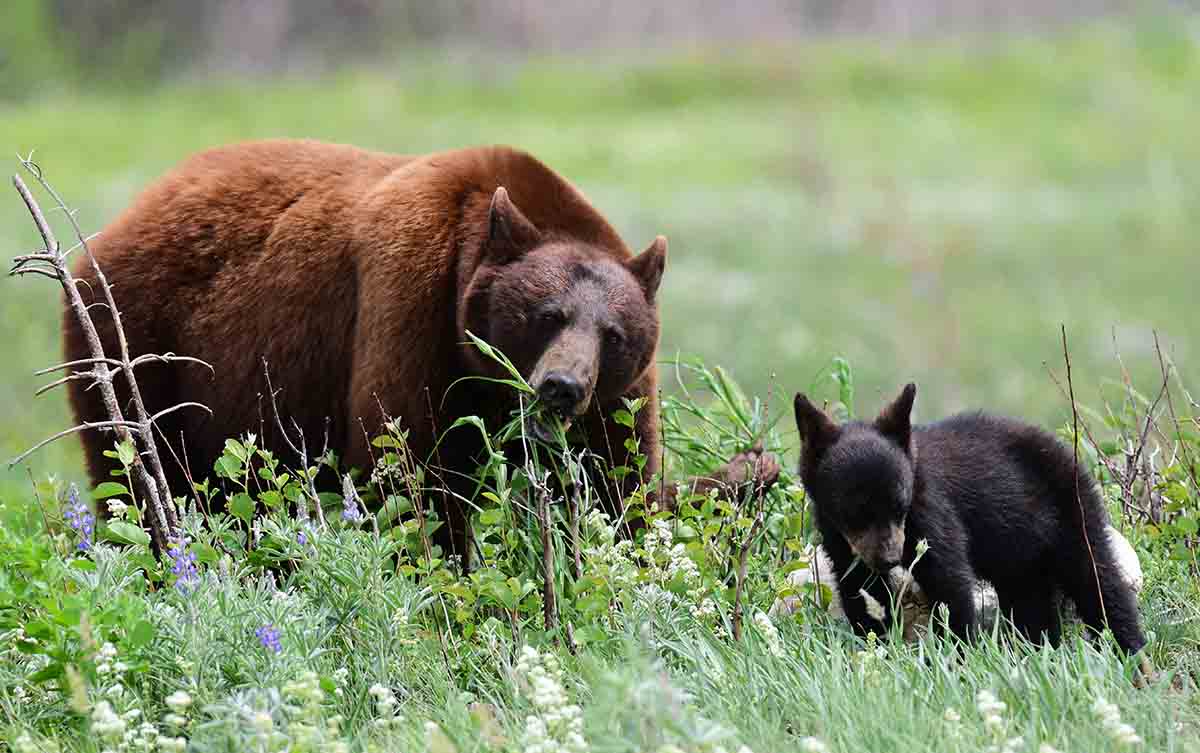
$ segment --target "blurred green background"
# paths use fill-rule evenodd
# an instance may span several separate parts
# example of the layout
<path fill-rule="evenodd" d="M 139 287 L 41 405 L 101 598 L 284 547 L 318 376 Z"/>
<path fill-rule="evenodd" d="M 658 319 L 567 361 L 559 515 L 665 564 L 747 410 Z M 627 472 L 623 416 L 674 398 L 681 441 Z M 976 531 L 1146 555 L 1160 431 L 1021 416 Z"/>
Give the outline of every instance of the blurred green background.
<path fill-rule="evenodd" d="M 1116 349 L 1137 382 L 1151 390 L 1157 373 L 1152 331 L 1187 378 L 1200 348 L 1196 292 L 1200 276 L 1200 20 L 1180 6 L 1145 5 L 1117 14 L 1109 4 L 975 4 L 980 13 L 938 16 L 947 3 L 749 3 L 734 10 L 699 0 L 666 6 L 619 2 L 599 22 L 585 12 L 563 21 L 565 4 L 522 3 L 520 14 L 480 3 L 350 3 L 322 18 L 319 3 L 294 0 L 153 3 L 119 0 L 93 4 L 8 0 L 0 41 L 0 146 L 10 154 L 32 152 L 88 230 L 100 230 L 148 182 L 195 149 L 259 137 L 309 137 L 409 153 L 500 141 L 529 149 L 581 187 L 635 249 L 663 232 L 672 242 L 661 302 L 665 322 L 661 356 L 694 355 L 723 366 L 790 420 L 790 395 L 799 388 L 834 395 L 825 371 L 834 356 L 846 356 L 855 370 L 861 412 L 872 412 L 907 379 L 919 382 L 918 417 L 927 420 L 964 407 L 987 407 L 1057 424 L 1070 410 L 1046 369 L 1061 370 L 1060 324 L 1068 328 L 1079 399 L 1096 404 L 1103 381 L 1120 377 Z M 69 424 L 65 392 L 34 398 L 34 370 L 54 362 L 60 350 L 60 292 L 49 280 L 0 278 L 0 459 Z M 7 258 L 37 247 L 36 234 L 15 192 L 0 192 L 0 247 Z M 82 477 L 77 439 L 41 451 L 30 464 L 34 473 Z M 25 470 L 0 468 L 0 495 L 28 492 Z M 907 17 L 848 12 L 878 6 L 910 8 Z M 284 15 L 264 23 L 264 6 Z"/>

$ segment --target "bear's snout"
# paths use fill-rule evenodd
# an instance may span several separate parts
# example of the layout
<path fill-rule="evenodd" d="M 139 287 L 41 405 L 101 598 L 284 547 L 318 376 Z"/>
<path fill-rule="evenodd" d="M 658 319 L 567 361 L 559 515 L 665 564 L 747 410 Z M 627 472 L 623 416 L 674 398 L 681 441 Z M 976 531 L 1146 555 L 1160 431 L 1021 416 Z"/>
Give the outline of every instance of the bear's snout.
<path fill-rule="evenodd" d="M 902 564 L 905 537 L 903 524 L 892 523 L 884 527 L 872 528 L 858 534 L 846 537 L 852 551 L 857 556 L 874 571 L 880 573 L 888 573 L 895 567 Z"/>
<path fill-rule="evenodd" d="M 556 370 L 548 372 L 538 388 L 538 398 L 543 401 L 553 410 L 563 416 L 574 416 L 578 411 L 578 407 L 586 400 L 586 387 L 578 378 L 570 373 Z"/>

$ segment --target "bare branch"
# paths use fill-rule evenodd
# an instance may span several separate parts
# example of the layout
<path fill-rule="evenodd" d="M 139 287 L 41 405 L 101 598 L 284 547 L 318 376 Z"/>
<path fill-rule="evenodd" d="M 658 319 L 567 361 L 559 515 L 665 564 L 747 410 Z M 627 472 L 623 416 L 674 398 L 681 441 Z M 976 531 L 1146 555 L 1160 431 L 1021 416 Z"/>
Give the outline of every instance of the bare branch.
<path fill-rule="evenodd" d="M 1074 490 L 1079 512 L 1080 527 L 1092 567 L 1104 624 L 1108 625 L 1108 619 L 1103 590 L 1101 584 L 1093 548 L 1088 531 L 1087 521 L 1079 485 L 1079 422 L 1078 407 L 1074 396 L 1071 365 L 1065 324 L 1061 326 L 1062 343 L 1069 397 L 1071 404 L 1073 427 L 1072 433 Z"/>
<path fill-rule="evenodd" d="M 81 372 L 75 372 L 45 385 L 35 392 L 35 398 L 56 387 L 71 381 L 86 379 L 97 379 L 102 378 L 94 371 L 85 371 Z M 102 377 L 105 379 L 111 379 L 111 372 Z"/>
<path fill-rule="evenodd" d="M 145 363 L 154 362 L 168 363 L 173 362 L 186 362 L 195 363 L 204 366 L 211 372 L 215 374 L 215 370 L 212 365 L 198 358 L 186 356 L 180 356 L 169 352 L 164 354 L 143 354 L 131 360 L 130 366 L 135 368 Z"/>
<path fill-rule="evenodd" d="M 139 432 L 140 427 L 137 423 L 123 420 L 112 420 L 108 421 L 82 423 L 65 430 L 45 439 L 15 458 L 8 462 L 9 469 L 18 464 L 43 447 L 59 439 L 85 430 L 122 428 L 133 433 Z"/>
<path fill-rule="evenodd" d="M 80 359 L 55 365 L 50 367 L 44 368 L 34 372 L 34 376 L 41 376 L 49 374 L 53 372 L 84 365 L 93 365 L 99 363 L 104 363 L 111 366 L 121 366 L 121 362 L 101 356 L 92 358 Z"/>
<path fill-rule="evenodd" d="M 201 403 L 195 402 L 183 402 L 160 411 L 149 417 L 149 421 L 152 425 L 160 419 L 183 408 L 192 407 L 200 408 L 212 416 L 212 410 Z"/>
<path fill-rule="evenodd" d="M 57 281 L 61 279 L 57 273 L 38 267 L 24 267 L 12 270 L 8 273 L 12 276 L 37 275 L 43 276 Z"/>
<path fill-rule="evenodd" d="M 14 176 L 13 183 L 30 213 L 43 240 L 44 246 L 48 253 L 59 256 L 60 246 L 40 207 L 23 181 L 18 176 Z M 23 159 L 22 163 L 40 180 L 41 174 L 35 163 L 27 159 Z"/>

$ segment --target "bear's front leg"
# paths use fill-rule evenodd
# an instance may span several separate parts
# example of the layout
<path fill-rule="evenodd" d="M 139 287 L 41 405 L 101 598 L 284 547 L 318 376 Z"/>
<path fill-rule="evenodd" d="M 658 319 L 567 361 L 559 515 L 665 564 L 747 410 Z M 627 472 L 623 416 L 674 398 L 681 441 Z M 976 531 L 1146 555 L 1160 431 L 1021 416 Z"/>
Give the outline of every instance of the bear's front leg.
<path fill-rule="evenodd" d="M 946 551 L 937 552 L 935 547 L 931 547 L 912 569 L 912 576 L 921 586 L 929 598 L 932 611 L 931 625 L 936 629 L 941 629 L 945 626 L 938 618 L 938 604 L 945 604 L 948 610 L 948 627 L 955 636 L 969 643 L 978 631 L 975 596 L 977 581 L 967 558 L 959 553 Z"/>

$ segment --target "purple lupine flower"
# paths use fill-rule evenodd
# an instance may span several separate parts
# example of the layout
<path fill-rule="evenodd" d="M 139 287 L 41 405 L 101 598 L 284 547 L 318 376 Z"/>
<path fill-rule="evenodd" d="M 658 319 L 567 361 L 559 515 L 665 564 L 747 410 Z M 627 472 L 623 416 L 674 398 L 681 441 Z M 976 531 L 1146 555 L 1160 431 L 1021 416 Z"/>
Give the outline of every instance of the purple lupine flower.
<path fill-rule="evenodd" d="M 78 533 L 80 537 L 77 547 L 78 551 L 85 552 L 91 549 L 95 523 L 95 516 L 79 499 L 78 491 L 75 485 L 71 484 L 68 491 L 68 498 L 64 513 L 64 519 L 69 523 L 70 527 Z"/>
<path fill-rule="evenodd" d="M 268 623 L 256 629 L 255 634 L 262 646 L 266 649 L 275 653 L 280 653 L 283 649 L 280 641 L 281 633 L 272 624 Z"/>
<path fill-rule="evenodd" d="M 344 506 L 341 516 L 344 521 L 351 523 L 357 523 L 361 521 L 363 517 L 359 503 L 359 497 L 349 474 L 346 474 L 343 481 L 343 486 Z"/>
<path fill-rule="evenodd" d="M 189 594 L 199 582 L 199 574 L 197 564 L 197 555 L 188 548 L 190 541 L 185 537 L 177 537 L 171 539 L 168 546 L 168 553 L 173 562 L 171 572 L 176 576 L 175 587 L 184 595 Z"/>
<path fill-rule="evenodd" d="M 297 543 L 302 546 L 307 545 L 309 540 L 305 532 L 302 530 L 297 533 Z"/>

